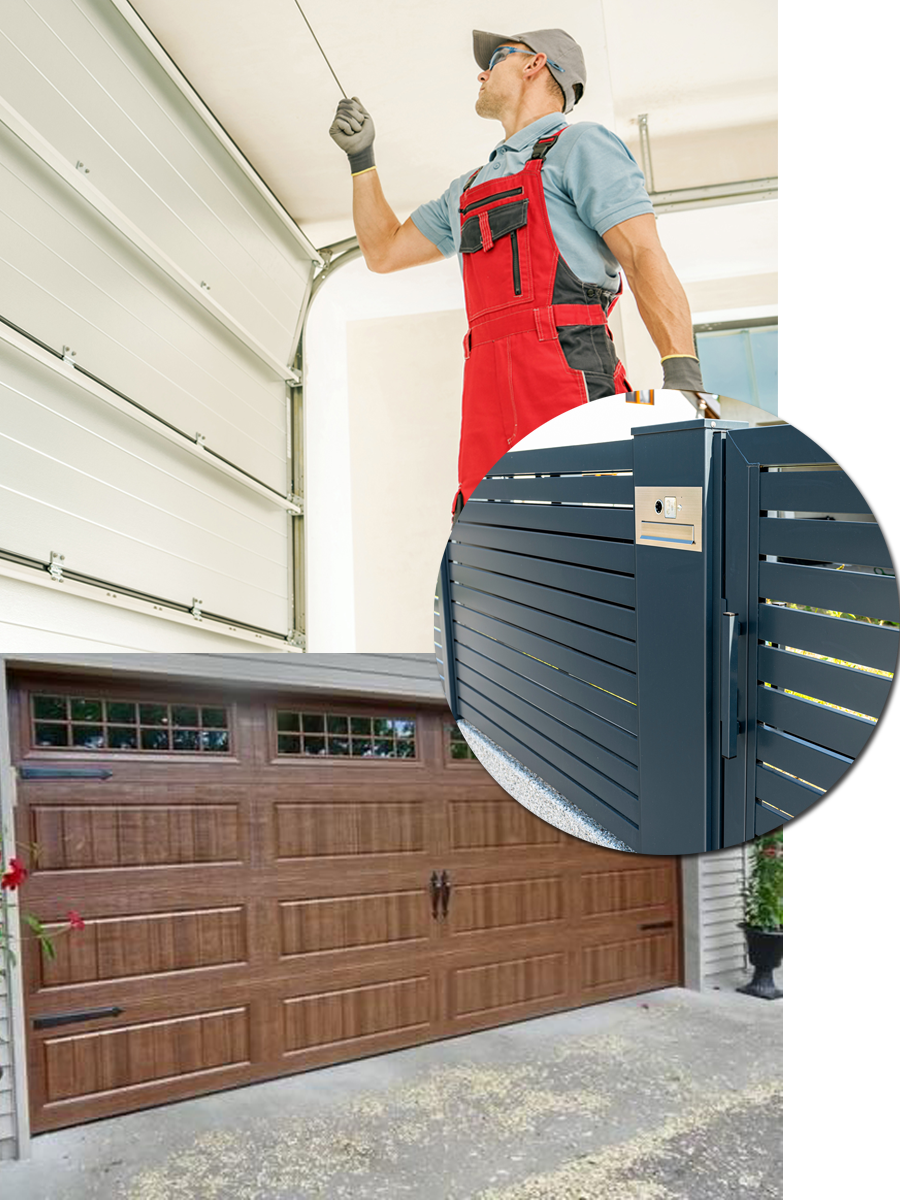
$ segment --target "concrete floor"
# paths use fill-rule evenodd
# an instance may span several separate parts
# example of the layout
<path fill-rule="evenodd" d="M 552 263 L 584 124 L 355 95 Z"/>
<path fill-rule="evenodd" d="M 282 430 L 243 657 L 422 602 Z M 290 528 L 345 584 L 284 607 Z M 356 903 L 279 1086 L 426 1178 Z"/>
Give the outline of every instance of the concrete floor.
<path fill-rule="evenodd" d="M 741 1200 L 781 1196 L 781 1002 L 764 1002 L 726 991 L 702 994 L 669 989 L 174 1104 L 35 1138 L 31 1161 L 0 1165 L 0 1194 L 27 1200 L 383 1200 L 407 1197 L 425 1200 Z"/>

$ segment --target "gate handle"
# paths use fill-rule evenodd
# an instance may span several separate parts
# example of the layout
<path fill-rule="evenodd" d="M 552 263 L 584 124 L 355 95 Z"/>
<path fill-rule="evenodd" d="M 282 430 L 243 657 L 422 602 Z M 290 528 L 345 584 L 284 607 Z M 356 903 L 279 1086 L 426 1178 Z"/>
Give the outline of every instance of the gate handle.
<path fill-rule="evenodd" d="M 450 897 L 452 889 L 448 872 L 442 871 L 440 882 L 441 886 L 441 892 L 442 914 L 445 919 L 448 913 Z"/>
<path fill-rule="evenodd" d="M 720 653 L 720 711 L 721 733 L 721 756 L 727 759 L 734 758 L 737 753 L 738 720 L 737 715 L 738 667 L 738 639 L 739 625 L 736 613 L 726 612 L 721 614 Z"/>
<path fill-rule="evenodd" d="M 441 891 L 441 885 L 437 871 L 433 871 L 430 878 L 429 888 L 431 899 L 432 916 L 434 920 L 438 920 L 438 908 Z"/>

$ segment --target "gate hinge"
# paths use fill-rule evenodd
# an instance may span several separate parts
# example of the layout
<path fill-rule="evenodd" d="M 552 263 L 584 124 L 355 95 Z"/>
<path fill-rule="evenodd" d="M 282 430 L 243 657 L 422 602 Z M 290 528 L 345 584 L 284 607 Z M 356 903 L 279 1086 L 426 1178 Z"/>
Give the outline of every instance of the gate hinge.
<path fill-rule="evenodd" d="M 287 644 L 298 649 L 305 651 L 306 647 L 306 639 L 305 635 L 302 631 L 291 629 L 286 638 Z"/>
<path fill-rule="evenodd" d="M 197 620 L 202 620 L 203 616 L 202 608 L 203 600 L 196 598 L 192 598 L 192 606 L 189 613 Z"/>
<path fill-rule="evenodd" d="M 64 571 L 61 564 L 65 561 L 65 556 L 61 554 L 51 551 L 50 556 L 50 561 L 47 569 L 52 579 L 56 582 L 62 582 L 64 578 Z"/>

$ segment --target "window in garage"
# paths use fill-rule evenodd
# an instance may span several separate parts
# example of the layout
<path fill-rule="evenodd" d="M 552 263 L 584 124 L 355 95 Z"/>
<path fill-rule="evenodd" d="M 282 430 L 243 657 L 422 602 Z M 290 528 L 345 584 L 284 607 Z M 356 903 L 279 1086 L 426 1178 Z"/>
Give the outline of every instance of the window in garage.
<path fill-rule="evenodd" d="M 36 748 L 167 752 L 176 751 L 227 753 L 230 748 L 230 734 L 227 709 L 223 706 L 113 699 L 56 695 L 32 695 L 32 746 Z"/>
<path fill-rule="evenodd" d="M 408 718 L 277 709 L 278 754 L 333 757 L 349 757 L 376 759 L 416 759 L 416 721 Z"/>
<path fill-rule="evenodd" d="M 447 735 L 445 745 L 445 757 L 452 761 L 478 761 L 474 752 L 459 729 L 457 725 L 447 725 L 445 729 Z"/>

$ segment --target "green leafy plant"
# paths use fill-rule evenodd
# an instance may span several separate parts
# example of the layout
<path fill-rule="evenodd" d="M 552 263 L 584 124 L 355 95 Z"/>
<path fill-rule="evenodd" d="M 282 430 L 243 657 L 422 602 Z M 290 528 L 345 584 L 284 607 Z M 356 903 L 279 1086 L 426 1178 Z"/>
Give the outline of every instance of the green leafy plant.
<path fill-rule="evenodd" d="M 770 932 L 780 932 L 783 927 L 783 829 L 756 838 L 752 845 L 752 860 L 749 881 L 743 891 L 744 909 L 744 922 L 747 927 Z"/>
<path fill-rule="evenodd" d="M 16 962 L 3 899 L 7 894 L 19 890 L 26 881 L 30 870 L 25 860 L 17 854 L 12 855 L 7 862 L 2 840 L 0 838 L 0 976 L 5 973 L 8 961 Z M 39 943 L 42 951 L 49 958 L 55 958 L 54 940 L 61 935 L 84 927 L 84 922 L 79 913 L 73 909 L 67 913 L 66 923 L 50 930 L 35 916 L 26 912 L 21 912 L 21 919 Z M 29 847 L 28 862 L 36 861 L 37 847 Z"/>

